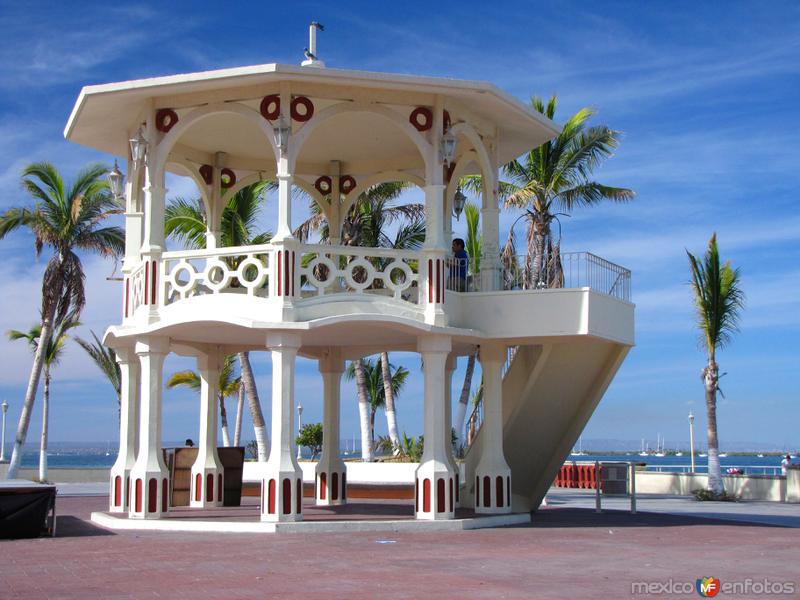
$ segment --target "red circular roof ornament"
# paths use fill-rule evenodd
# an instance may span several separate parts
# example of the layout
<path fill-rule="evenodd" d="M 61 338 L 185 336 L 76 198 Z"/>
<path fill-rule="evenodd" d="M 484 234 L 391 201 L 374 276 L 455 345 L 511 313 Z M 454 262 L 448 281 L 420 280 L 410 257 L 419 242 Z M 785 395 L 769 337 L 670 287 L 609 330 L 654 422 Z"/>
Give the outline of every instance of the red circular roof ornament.
<path fill-rule="evenodd" d="M 320 194 L 326 195 L 331 193 L 332 189 L 332 179 L 328 176 L 321 176 L 315 181 L 314 186 Z"/>
<path fill-rule="evenodd" d="M 268 95 L 263 98 L 260 105 L 260 112 L 263 117 L 268 120 L 275 120 L 279 118 L 281 105 L 280 100 L 280 95 L 276 94 Z"/>
<path fill-rule="evenodd" d="M 211 165 L 205 164 L 200 167 L 199 172 L 202 178 L 207 185 L 211 185 L 213 181 L 213 169 Z"/>
<path fill-rule="evenodd" d="M 416 107 L 411 113 L 409 117 L 410 122 L 418 131 L 423 132 L 428 130 L 432 127 L 433 117 L 432 111 L 426 107 Z"/>
<path fill-rule="evenodd" d="M 348 194 L 355 189 L 357 183 L 354 177 L 346 175 L 342 177 L 341 176 L 339 185 L 341 193 Z"/>
<path fill-rule="evenodd" d="M 311 119 L 314 113 L 314 106 L 312 101 L 308 98 L 304 96 L 298 96 L 292 99 L 290 107 L 290 114 L 292 119 L 301 122 L 305 122 Z"/>
<path fill-rule="evenodd" d="M 236 176 L 234 171 L 228 168 L 223 168 L 220 173 L 221 185 L 222 188 L 228 189 L 232 187 L 236 184 Z"/>
<path fill-rule="evenodd" d="M 173 109 L 159 109 L 156 114 L 155 124 L 158 131 L 165 133 L 169 132 L 170 130 L 179 120 L 178 114 Z"/>

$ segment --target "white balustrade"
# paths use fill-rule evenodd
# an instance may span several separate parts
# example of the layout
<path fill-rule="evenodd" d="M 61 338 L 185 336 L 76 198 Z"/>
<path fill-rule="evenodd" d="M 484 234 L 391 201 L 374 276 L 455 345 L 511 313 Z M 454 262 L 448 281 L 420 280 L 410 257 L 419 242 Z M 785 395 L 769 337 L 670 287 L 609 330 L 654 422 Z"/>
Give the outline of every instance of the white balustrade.
<path fill-rule="evenodd" d="M 163 253 L 162 261 L 162 273 L 164 296 L 164 304 L 170 304 L 176 301 L 201 294 L 236 293 L 245 293 L 251 296 L 267 296 L 269 257 L 273 250 L 271 245 L 223 248 L 212 250 L 180 251 Z"/>
<path fill-rule="evenodd" d="M 140 306 L 146 303 L 146 264 L 142 263 L 126 278 L 125 285 L 125 318 L 131 317 Z"/>
<path fill-rule="evenodd" d="M 420 253 L 390 249 L 348 246 L 312 245 L 303 245 L 302 249 L 300 270 L 304 292 L 308 295 L 321 295 L 339 293 L 365 293 L 386 295 L 395 299 L 417 303 L 419 279 L 416 269 L 419 262 Z"/>

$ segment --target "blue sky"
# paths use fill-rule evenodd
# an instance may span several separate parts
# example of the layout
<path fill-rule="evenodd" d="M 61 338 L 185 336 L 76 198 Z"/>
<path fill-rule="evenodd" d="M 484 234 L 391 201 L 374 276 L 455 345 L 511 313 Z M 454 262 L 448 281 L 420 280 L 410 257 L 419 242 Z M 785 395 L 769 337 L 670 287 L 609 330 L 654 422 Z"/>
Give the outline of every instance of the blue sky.
<path fill-rule="evenodd" d="M 327 66 L 487 80 L 524 100 L 533 94 L 560 96 L 558 120 L 588 104 L 599 110 L 596 120 L 624 132 L 620 150 L 595 176 L 604 183 L 631 187 L 639 194 L 632 204 L 580 210 L 563 221 L 564 250 L 589 250 L 633 270 L 637 344 L 587 427 L 583 438 L 641 439 L 665 435 L 668 445 L 687 444 L 686 414 L 693 409 L 701 433 L 705 423 L 700 371 L 704 362 L 693 326 L 685 248 L 699 253 L 716 230 L 722 253 L 741 268 L 748 300 L 740 334 L 718 359 L 726 375 L 718 413 L 721 444 L 750 441 L 800 447 L 796 339 L 800 329 L 800 217 L 798 211 L 797 104 L 800 87 L 800 7 L 795 3 L 494 2 L 422 3 L 255 3 L 221 9 L 218 3 L 106 3 L 0 2 L 4 33 L 0 42 L 0 210 L 29 202 L 19 185 L 21 168 L 35 160 L 50 160 L 67 176 L 88 162 L 112 158 L 65 142 L 61 131 L 82 85 L 267 62 L 299 63 L 312 18 L 326 24 L 318 46 Z M 111 390 L 76 346 L 69 349 L 54 375 L 51 437 L 52 441 L 116 440 L 116 409 Z M 19 232 L 0 242 L 0 329 L 27 328 L 36 318 L 43 260 L 35 264 L 31 237 Z M 109 264 L 86 257 L 88 299 L 82 334 L 100 330 L 119 319 L 119 290 Z M 25 346 L 0 340 L 0 397 L 8 399 L 10 428 L 15 426 L 31 360 Z M 167 392 L 164 405 L 164 438 L 173 440 L 197 435 L 197 401 L 189 392 Z M 321 419 L 321 381 L 312 362 L 300 364 L 298 389 L 308 420 Z M 400 428 L 410 434 L 421 432 L 421 381 L 413 381 L 399 400 Z M 343 384 L 342 437 L 358 431 L 353 384 Z M 265 353 L 254 357 L 264 408 L 269 410 L 269 359 Z M 170 194 L 192 193 L 187 183 L 173 179 Z M 170 357 L 167 372 L 191 366 L 188 361 Z M 36 410 L 28 439 L 38 436 L 40 415 Z M 418 357 L 397 355 L 397 361 L 416 368 Z M 245 440 L 253 437 L 249 419 L 245 419 Z M 503 214 L 506 229 L 514 216 Z M 460 387 L 461 368 L 453 381 Z"/>

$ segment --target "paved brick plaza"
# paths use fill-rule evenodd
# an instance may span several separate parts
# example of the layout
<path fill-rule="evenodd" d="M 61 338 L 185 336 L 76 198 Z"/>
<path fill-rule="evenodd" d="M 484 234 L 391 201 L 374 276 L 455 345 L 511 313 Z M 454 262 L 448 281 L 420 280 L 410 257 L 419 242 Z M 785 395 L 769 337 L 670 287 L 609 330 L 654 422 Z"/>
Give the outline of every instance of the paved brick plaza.
<path fill-rule="evenodd" d="M 449 533 L 257 534 L 224 534 L 108 532 L 88 522 L 89 512 L 104 509 L 108 500 L 98 497 L 59 498 L 59 536 L 55 539 L 0 541 L 0 598 L 71 598 L 80 599 L 165 598 L 169 599 L 302 598 L 614 598 L 631 597 L 631 581 L 691 581 L 709 575 L 728 581 L 750 578 L 800 582 L 797 554 L 800 543 L 800 530 L 664 515 L 610 513 L 598 515 L 586 510 L 553 507 L 541 510 L 531 526 Z"/>

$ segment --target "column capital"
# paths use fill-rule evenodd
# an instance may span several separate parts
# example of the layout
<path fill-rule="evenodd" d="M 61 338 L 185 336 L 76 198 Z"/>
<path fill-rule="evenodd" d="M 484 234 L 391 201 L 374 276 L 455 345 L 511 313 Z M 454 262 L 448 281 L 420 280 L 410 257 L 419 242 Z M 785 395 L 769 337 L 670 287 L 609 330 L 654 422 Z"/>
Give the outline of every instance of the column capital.
<path fill-rule="evenodd" d="M 344 373 L 344 361 L 339 348 L 328 348 L 325 352 L 319 359 L 319 369 L 320 373 Z"/>
<path fill-rule="evenodd" d="M 120 364 L 132 363 L 137 361 L 137 357 L 136 352 L 134 346 L 120 346 L 118 347 L 113 347 L 114 352 L 116 356 L 116 362 Z"/>
<path fill-rule="evenodd" d="M 448 356 L 445 366 L 445 370 L 449 372 L 454 371 L 457 367 L 457 362 L 458 356 L 452 351 Z"/>
<path fill-rule="evenodd" d="M 488 362 L 502 362 L 506 359 L 507 349 L 505 343 L 493 342 L 485 342 L 480 345 L 479 352 L 479 359 L 481 363 Z"/>
<path fill-rule="evenodd" d="M 427 352 L 448 353 L 451 351 L 452 347 L 451 337 L 446 335 L 432 334 L 419 337 L 417 343 L 418 352 L 424 353 Z"/>
<path fill-rule="evenodd" d="M 277 331 L 279 332 L 271 332 L 267 334 L 266 347 L 272 350 L 289 349 L 298 350 L 301 345 L 301 338 L 299 334 Z"/>
<path fill-rule="evenodd" d="M 137 355 L 156 354 L 168 354 L 170 350 L 169 338 L 167 337 L 146 336 L 137 340 L 135 347 L 135 351 Z"/>

